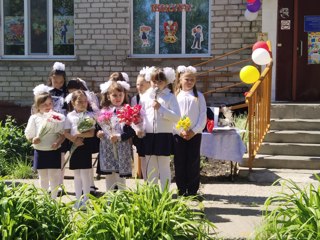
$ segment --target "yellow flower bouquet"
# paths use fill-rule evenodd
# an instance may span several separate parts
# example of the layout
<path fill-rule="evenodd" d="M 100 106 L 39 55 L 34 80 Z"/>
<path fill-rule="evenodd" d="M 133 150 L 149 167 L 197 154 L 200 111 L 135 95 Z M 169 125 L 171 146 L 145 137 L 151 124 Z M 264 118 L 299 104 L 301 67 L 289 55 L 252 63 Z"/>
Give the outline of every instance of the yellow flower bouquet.
<path fill-rule="evenodd" d="M 184 116 L 181 118 L 180 119 L 176 125 L 176 129 L 178 130 L 182 130 L 181 129 L 185 131 L 188 131 L 190 128 L 192 123 L 189 117 L 188 116 Z"/>

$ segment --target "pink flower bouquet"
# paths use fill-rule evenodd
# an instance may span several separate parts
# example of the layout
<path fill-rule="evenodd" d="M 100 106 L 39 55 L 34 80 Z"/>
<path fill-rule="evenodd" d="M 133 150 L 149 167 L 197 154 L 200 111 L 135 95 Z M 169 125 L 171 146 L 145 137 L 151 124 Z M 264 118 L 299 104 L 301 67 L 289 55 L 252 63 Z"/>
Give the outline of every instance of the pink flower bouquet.
<path fill-rule="evenodd" d="M 130 105 L 126 104 L 121 109 L 117 110 L 117 116 L 119 120 L 120 124 L 122 122 L 130 126 L 137 132 L 144 132 L 143 125 L 143 120 L 142 116 L 141 111 L 142 106 L 140 105 L 139 104 L 132 107 Z"/>
<path fill-rule="evenodd" d="M 105 134 L 107 134 L 109 137 L 118 133 L 116 129 L 116 126 L 118 123 L 119 122 L 116 115 L 113 112 L 113 111 L 105 109 L 102 109 L 96 118 L 99 125 Z M 115 158 L 118 159 L 117 148 L 116 143 L 113 143 L 113 153 Z"/>

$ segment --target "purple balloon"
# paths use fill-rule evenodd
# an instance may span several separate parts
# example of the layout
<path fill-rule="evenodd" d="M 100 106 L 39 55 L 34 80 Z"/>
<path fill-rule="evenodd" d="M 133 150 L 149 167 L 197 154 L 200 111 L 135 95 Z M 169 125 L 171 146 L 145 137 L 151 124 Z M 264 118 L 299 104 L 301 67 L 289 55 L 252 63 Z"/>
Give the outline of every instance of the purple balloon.
<path fill-rule="evenodd" d="M 256 0 L 255 2 L 251 3 L 247 3 L 247 7 L 248 11 L 253 12 L 253 13 L 259 11 L 260 7 L 261 7 L 261 3 L 260 0 Z"/>

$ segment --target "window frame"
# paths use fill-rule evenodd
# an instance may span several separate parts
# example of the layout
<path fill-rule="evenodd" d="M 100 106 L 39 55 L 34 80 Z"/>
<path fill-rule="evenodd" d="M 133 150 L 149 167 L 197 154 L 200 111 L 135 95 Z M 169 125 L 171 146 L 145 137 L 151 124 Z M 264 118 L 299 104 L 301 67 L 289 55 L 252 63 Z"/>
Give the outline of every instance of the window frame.
<path fill-rule="evenodd" d="M 130 45 L 130 53 L 129 58 L 202 58 L 211 57 L 211 7 L 212 3 L 211 0 L 208 0 L 209 5 L 208 24 L 208 30 L 210 31 L 208 34 L 208 53 L 194 54 L 185 54 L 186 48 L 185 44 L 186 42 L 186 11 L 181 12 L 182 16 L 181 35 L 182 36 L 181 43 L 181 54 L 159 54 L 160 31 L 159 22 L 160 18 L 159 16 L 160 12 L 155 12 L 155 49 L 155 54 L 134 54 L 133 51 L 134 47 L 133 46 L 134 39 L 133 32 L 134 32 L 133 27 L 134 23 L 133 14 L 133 1 L 130 1 L 131 14 L 130 19 L 131 17 L 130 30 L 130 38 L 131 36 Z M 181 3 L 186 5 L 186 0 L 182 0 Z M 156 0 L 156 4 L 159 4 L 159 0 Z"/>
<path fill-rule="evenodd" d="M 24 4 L 24 29 L 28 29 L 24 32 L 25 39 L 24 43 L 25 51 L 24 55 L 5 55 L 4 50 L 4 33 L 5 35 L 4 26 L 4 0 L 0 0 L 0 14 L 1 12 L 0 26 L 1 30 L 0 35 L 0 59 L 11 60 L 52 60 L 59 59 L 68 60 L 68 59 L 72 60 L 76 59 L 76 54 L 75 41 L 74 44 L 74 55 L 53 55 L 54 45 L 53 47 L 54 40 L 53 23 L 54 25 L 53 16 L 53 0 L 47 0 L 47 11 L 48 34 L 47 38 L 48 42 L 48 53 L 31 53 L 31 48 L 30 35 L 31 31 L 30 16 L 30 0 L 23 0 Z M 74 39 L 75 37 L 75 30 L 74 32 Z M 74 8 L 74 2 L 73 5 Z"/>

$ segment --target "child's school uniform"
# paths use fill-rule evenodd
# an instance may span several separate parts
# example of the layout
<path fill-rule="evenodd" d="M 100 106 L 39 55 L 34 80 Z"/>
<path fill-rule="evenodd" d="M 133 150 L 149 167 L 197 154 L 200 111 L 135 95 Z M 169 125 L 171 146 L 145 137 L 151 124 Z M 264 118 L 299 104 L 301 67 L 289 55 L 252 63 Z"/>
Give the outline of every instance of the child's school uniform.
<path fill-rule="evenodd" d="M 143 139 L 138 137 L 135 135 L 133 138 L 133 144 L 136 148 L 137 154 L 138 152 L 139 157 L 145 157 L 143 141 Z M 134 96 L 131 100 L 131 106 L 135 106 L 139 104 L 140 104 L 140 94 L 138 94 Z"/>
<path fill-rule="evenodd" d="M 157 181 L 159 174 L 162 188 L 163 190 L 168 180 L 169 185 L 171 181 L 170 162 L 170 157 L 173 153 L 173 128 L 180 118 L 180 110 L 176 98 L 167 87 L 157 94 L 152 87 L 141 97 L 141 104 L 145 113 L 144 118 L 145 130 L 146 134 L 143 139 L 144 149 L 146 157 L 147 167 L 147 179 L 150 181 Z M 162 105 L 157 111 L 152 106 L 155 99 Z"/>
<path fill-rule="evenodd" d="M 57 150 L 53 150 L 51 147 L 53 143 L 57 141 L 57 133 L 48 133 L 41 140 L 40 144 L 33 144 L 34 151 L 35 155 L 35 158 L 38 163 L 37 169 L 46 169 L 50 168 L 55 169 L 61 169 L 61 152 L 60 145 Z M 43 123 L 45 122 L 47 118 L 46 114 L 40 113 L 35 114 L 31 115 L 28 121 L 27 126 L 25 130 L 25 134 L 28 139 L 32 139 L 38 135 Z"/>
<path fill-rule="evenodd" d="M 57 138 L 57 134 L 60 130 L 57 129 L 56 131 L 50 132 L 45 135 L 41 140 L 40 144 L 33 144 L 34 152 L 34 161 L 37 162 L 37 167 L 39 174 L 40 186 L 48 191 L 49 187 L 49 183 L 52 191 L 52 197 L 55 198 L 56 196 L 56 191 L 53 190 L 58 186 L 61 166 L 61 146 L 58 146 L 58 149 L 54 150 L 51 146 L 56 142 Z M 42 125 L 47 119 L 47 113 L 36 113 L 31 115 L 28 121 L 25 131 L 25 135 L 28 139 L 32 139 L 39 135 Z M 61 131 L 64 129 L 61 127 Z M 60 124 L 63 126 L 63 123 Z"/>
<path fill-rule="evenodd" d="M 69 169 L 74 170 L 74 175 L 75 191 L 76 197 L 79 201 L 83 193 L 84 198 L 82 203 L 77 202 L 75 207 L 79 208 L 81 204 L 84 204 L 88 198 L 87 196 L 90 192 L 90 186 L 92 182 L 92 156 L 91 154 L 92 150 L 88 138 L 84 138 L 83 141 L 84 144 L 76 148 L 72 155 L 70 159 Z M 83 118 L 88 117 L 93 118 L 93 113 L 87 111 L 78 113 L 75 110 L 67 114 L 67 118 L 65 124 L 65 129 L 70 129 L 70 134 L 74 136 L 78 131 L 77 129 L 78 125 Z"/>
<path fill-rule="evenodd" d="M 182 117 L 186 116 L 190 118 L 191 122 L 190 130 L 192 130 L 196 135 L 188 141 L 179 136 L 179 132 L 175 129 L 176 133 L 174 136 L 175 149 L 174 154 L 174 160 L 176 183 L 180 194 L 196 195 L 199 188 L 200 182 L 200 156 L 201 134 L 206 124 L 207 117 L 206 114 L 206 103 L 204 97 L 202 93 L 198 92 L 198 97 L 194 96 L 193 90 L 187 91 L 181 91 L 177 94 L 177 99 Z"/>
<path fill-rule="evenodd" d="M 134 130 L 129 126 L 123 123 L 119 123 L 115 127 L 115 131 L 119 134 L 120 139 L 122 140 L 115 143 L 115 150 L 113 144 L 106 133 L 104 137 L 100 139 L 99 164 L 100 169 L 99 173 L 108 175 L 114 173 L 118 173 L 120 177 L 132 177 L 132 165 L 131 167 L 132 155 L 131 144 L 129 141 L 135 134 Z M 116 108 L 111 108 L 114 113 Z M 113 153 L 116 151 L 116 154 Z"/>
<path fill-rule="evenodd" d="M 67 95 L 67 89 L 64 87 L 60 89 L 56 89 L 56 88 L 50 90 L 49 92 L 52 97 L 53 103 L 53 110 L 56 112 L 63 113 L 61 114 L 67 115 L 67 103 L 65 102 L 65 98 Z"/>
<path fill-rule="evenodd" d="M 145 112 L 145 129 L 146 135 L 143 139 L 145 150 L 145 155 L 170 156 L 173 152 L 173 129 L 176 123 L 180 118 L 180 112 L 179 107 L 177 101 L 175 97 L 170 91 L 170 89 L 166 88 L 164 89 L 156 95 L 153 88 L 147 89 L 146 95 L 141 98 L 141 103 Z M 157 111 L 152 106 L 152 105 L 156 97 L 161 106 Z"/>
<path fill-rule="evenodd" d="M 92 168 L 92 151 L 91 147 L 89 143 L 90 142 L 89 138 L 84 138 L 83 143 L 85 144 L 84 145 L 77 147 L 75 151 L 73 153 L 70 159 L 70 163 L 69 167 L 71 170 L 80 169 L 88 169 Z M 78 132 L 77 127 L 82 118 L 89 117 L 93 118 L 93 113 L 89 112 L 83 112 L 77 113 L 75 110 L 69 113 L 68 112 L 67 118 L 65 124 L 65 129 L 70 129 L 70 135 L 74 135 Z"/>

